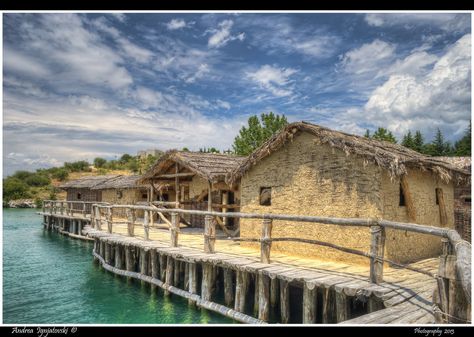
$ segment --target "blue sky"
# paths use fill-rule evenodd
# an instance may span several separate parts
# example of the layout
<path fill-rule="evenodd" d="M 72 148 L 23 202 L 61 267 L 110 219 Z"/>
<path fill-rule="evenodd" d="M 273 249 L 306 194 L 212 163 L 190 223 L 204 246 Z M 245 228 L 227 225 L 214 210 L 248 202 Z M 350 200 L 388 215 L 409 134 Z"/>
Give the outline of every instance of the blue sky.
<path fill-rule="evenodd" d="M 451 141 L 460 138 L 471 116 L 471 14 L 350 13 L 346 14 L 311 13 L 254 14 L 195 13 L 24 14 L 6 13 L 3 17 L 3 142 L 4 176 L 18 169 L 32 169 L 60 165 L 65 161 L 89 159 L 99 156 L 111 159 L 122 154 L 149 148 L 169 149 L 187 147 L 193 150 L 209 146 L 230 149 L 234 138 L 249 116 L 266 112 L 284 113 L 291 122 L 303 120 L 355 134 L 363 134 L 366 128 L 387 127 L 399 138 L 409 130 L 420 130 L 430 139 L 438 126 Z"/>

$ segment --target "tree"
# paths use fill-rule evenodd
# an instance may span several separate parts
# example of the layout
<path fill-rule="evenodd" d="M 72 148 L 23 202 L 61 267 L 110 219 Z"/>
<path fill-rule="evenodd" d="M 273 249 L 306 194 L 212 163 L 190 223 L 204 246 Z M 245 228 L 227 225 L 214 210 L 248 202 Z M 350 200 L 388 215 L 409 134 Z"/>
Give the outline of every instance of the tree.
<path fill-rule="evenodd" d="M 50 184 L 50 180 L 46 175 L 40 174 L 32 174 L 32 175 L 25 179 L 24 181 L 27 185 L 37 187 L 46 186 Z"/>
<path fill-rule="evenodd" d="M 129 162 L 129 161 L 133 159 L 133 157 L 131 155 L 127 154 L 123 154 L 120 159 L 119 161 L 124 164 Z"/>
<path fill-rule="evenodd" d="M 438 128 L 434 138 L 432 142 L 431 143 L 426 145 L 425 148 L 426 154 L 428 154 L 432 156 L 449 156 L 453 151 L 450 143 L 445 141 L 444 137 L 440 129 Z"/>
<path fill-rule="evenodd" d="M 89 165 L 91 165 L 86 161 L 77 161 L 72 163 L 66 162 L 64 164 L 64 169 L 65 167 L 68 171 L 73 172 L 90 171 Z"/>
<path fill-rule="evenodd" d="M 190 152 L 190 151 L 187 147 L 183 147 L 181 151 L 186 152 Z"/>
<path fill-rule="evenodd" d="M 410 149 L 414 149 L 414 140 L 410 130 L 408 132 L 403 138 L 401 145 Z"/>
<path fill-rule="evenodd" d="M 422 134 L 419 130 L 417 130 L 413 139 L 413 150 L 414 150 L 420 153 L 424 153 L 424 138 Z"/>
<path fill-rule="evenodd" d="M 251 153 L 273 135 L 285 127 L 288 123 L 287 119 L 284 114 L 283 116 L 276 115 L 271 112 L 268 114 L 262 113 L 260 117 L 261 121 L 259 120 L 258 116 L 254 115 L 248 119 L 248 126 L 240 128 L 239 134 L 234 138 L 233 149 L 237 155 L 248 155 Z"/>
<path fill-rule="evenodd" d="M 364 135 L 365 138 L 371 138 L 369 129 L 366 129 L 366 133 Z"/>
<path fill-rule="evenodd" d="M 384 128 L 380 127 L 379 127 L 370 138 L 382 141 L 387 141 L 393 143 L 397 143 L 397 141 L 396 139 L 391 132 Z"/>
<path fill-rule="evenodd" d="M 60 169 L 56 170 L 51 174 L 52 178 L 56 179 L 60 181 L 64 181 L 68 177 L 69 173 L 66 169 L 62 168 L 58 168 Z"/>
<path fill-rule="evenodd" d="M 464 136 L 458 141 L 455 143 L 454 150 L 454 154 L 457 156 L 471 156 L 471 122 L 469 122 L 469 125 L 465 132 Z"/>
<path fill-rule="evenodd" d="M 93 160 L 94 166 L 94 167 L 99 168 L 105 167 L 104 166 L 107 162 L 107 160 L 103 158 L 97 157 Z"/>
<path fill-rule="evenodd" d="M 28 198 L 30 197 L 28 185 L 23 181 L 17 178 L 13 177 L 9 177 L 3 180 L 3 199 L 7 202 L 11 200 L 24 198 Z"/>

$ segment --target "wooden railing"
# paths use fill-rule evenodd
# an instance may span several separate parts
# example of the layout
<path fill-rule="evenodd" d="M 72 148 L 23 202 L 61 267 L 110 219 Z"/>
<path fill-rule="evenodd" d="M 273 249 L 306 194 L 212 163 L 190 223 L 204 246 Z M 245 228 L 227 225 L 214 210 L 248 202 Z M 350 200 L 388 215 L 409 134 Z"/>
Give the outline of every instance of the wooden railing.
<path fill-rule="evenodd" d="M 105 223 L 107 232 L 112 233 L 114 221 L 113 214 L 115 209 L 125 209 L 127 221 L 127 236 L 135 236 L 134 229 L 137 222 L 136 211 L 143 211 L 144 216 L 142 224 L 144 231 L 144 240 L 150 240 L 150 230 L 153 226 L 152 222 L 156 214 L 169 228 L 171 247 L 177 247 L 179 238 L 179 218 L 185 214 L 205 216 L 203 251 L 210 254 L 215 253 L 216 231 L 216 224 L 222 227 L 222 217 L 262 220 L 261 238 L 226 238 L 237 241 L 260 242 L 260 258 L 262 263 L 271 263 L 271 252 L 272 242 L 285 241 L 296 241 L 329 247 L 348 253 L 366 257 L 370 259 L 370 269 L 369 276 L 370 282 L 378 284 L 383 282 L 383 276 L 384 262 L 433 276 L 437 279 L 438 287 L 434 293 L 433 302 L 438 309 L 435 316 L 439 322 L 459 322 L 464 317 L 469 317 L 471 298 L 471 245 L 462 239 L 456 230 L 409 223 L 403 223 L 378 219 L 358 218 L 339 218 L 274 214 L 259 214 L 232 212 L 216 212 L 167 208 L 155 206 L 135 205 L 108 205 L 93 203 L 91 211 L 91 225 L 98 230 L 103 230 Z M 443 254 L 440 258 L 439 273 L 434 274 L 392 261 L 384 257 L 385 243 L 385 232 L 387 228 L 435 236 L 440 237 L 443 241 Z M 272 238 L 273 222 L 278 220 L 329 225 L 367 227 L 371 237 L 370 252 L 365 252 L 327 242 L 300 238 Z M 460 311 L 460 307 L 467 308 Z M 171 206 L 170 202 L 165 206 Z"/>
<path fill-rule="evenodd" d="M 77 216 L 79 215 L 86 218 L 86 216 L 91 214 L 92 206 L 97 204 L 104 205 L 109 205 L 109 203 L 96 202 L 92 201 L 77 201 L 55 200 L 42 200 L 42 213 L 48 213 L 51 215 L 57 215 L 57 214 L 69 216 Z"/>

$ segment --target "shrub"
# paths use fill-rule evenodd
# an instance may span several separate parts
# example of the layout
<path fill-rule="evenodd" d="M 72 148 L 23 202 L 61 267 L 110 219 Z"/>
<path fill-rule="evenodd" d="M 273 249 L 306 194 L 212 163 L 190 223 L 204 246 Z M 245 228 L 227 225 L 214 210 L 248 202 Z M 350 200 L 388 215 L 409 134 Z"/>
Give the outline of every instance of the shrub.
<path fill-rule="evenodd" d="M 29 188 L 27 184 L 23 181 L 17 178 L 13 177 L 9 177 L 3 180 L 3 195 L 4 201 L 7 201 L 15 199 L 29 198 L 30 194 L 28 190 Z"/>
<path fill-rule="evenodd" d="M 42 186 L 46 186 L 50 184 L 50 180 L 47 176 L 40 174 L 33 174 L 25 179 L 25 183 L 30 186 L 40 187 Z"/>

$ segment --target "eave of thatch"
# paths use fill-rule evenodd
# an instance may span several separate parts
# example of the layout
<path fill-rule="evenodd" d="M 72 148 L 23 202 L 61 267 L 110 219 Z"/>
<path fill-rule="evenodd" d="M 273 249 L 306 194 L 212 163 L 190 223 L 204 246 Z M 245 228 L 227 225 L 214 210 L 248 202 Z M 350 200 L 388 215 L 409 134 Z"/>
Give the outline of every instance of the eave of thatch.
<path fill-rule="evenodd" d="M 82 177 L 78 179 L 72 180 L 62 184 L 58 187 L 65 190 L 75 188 L 86 188 L 90 189 L 109 180 L 112 180 L 120 176 L 118 175 L 104 175 L 100 176 L 88 176 Z"/>
<path fill-rule="evenodd" d="M 227 174 L 240 165 L 245 159 L 245 157 L 221 154 L 194 152 L 189 152 L 172 150 L 167 152 L 139 179 L 139 183 L 145 184 L 150 182 L 155 177 L 166 172 L 170 167 L 176 163 L 203 178 L 213 183 L 224 181 Z"/>
<path fill-rule="evenodd" d="M 129 189 L 146 188 L 146 185 L 142 185 L 138 184 L 138 180 L 142 177 L 137 175 L 129 175 L 131 176 L 124 175 L 120 175 L 116 177 L 102 182 L 102 183 L 98 184 L 90 189 L 96 190 L 115 189 Z"/>
<path fill-rule="evenodd" d="M 255 165 L 263 159 L 284 146 L 296 136 L 304 132 L 306 132 L 314 136 L 318 144 L 327 144 L 332 147 L 343 151 L 348 155 L 356 155 L 361 157 L 368 162 L 372 162 L 382 168 L 388 171 L 392 177 L 400 176 L 406 174 L 408 168 L 419 169 L 423 171 L 430 171 L 444 181 L 448 183 L 451 179 L 456 184 L 461 184 L 470 181 L 470 172 L 452 165 L 435 157 L 426 156 L 397 144 L 393 144 L 388 142 L 374 140 L 333 130 L 313 124 L 305 122 L 297 122 L 288 125 L 281 131 L 268 140 L 245 159 L 242 164 L 229 173 L 226 178 L 227 183 L 232 183 L 238 180 Z"/>
<path fill-rule="evenodd" d="M 437 157 L 433 157 L 433 158 L 446 162 L 455 167 L 469 171 L 471 171 L 471 157 L 465 157 L 467 156 L 461 157 L 452 157 L 441 156 Z"/>

